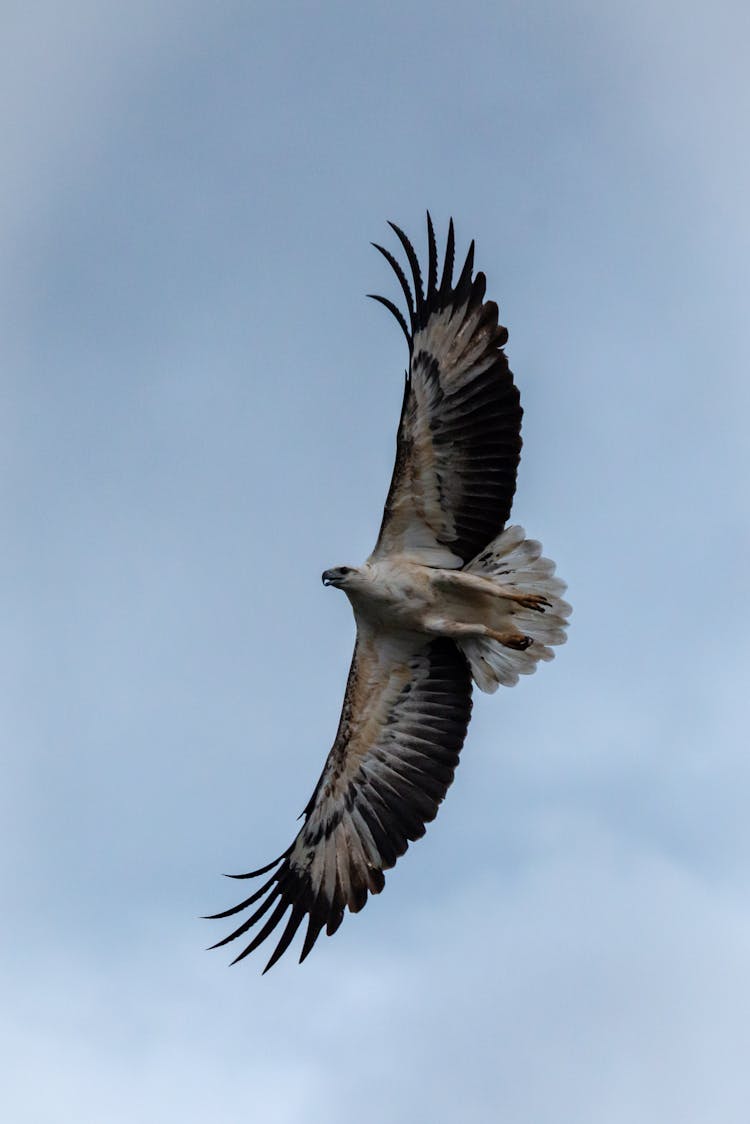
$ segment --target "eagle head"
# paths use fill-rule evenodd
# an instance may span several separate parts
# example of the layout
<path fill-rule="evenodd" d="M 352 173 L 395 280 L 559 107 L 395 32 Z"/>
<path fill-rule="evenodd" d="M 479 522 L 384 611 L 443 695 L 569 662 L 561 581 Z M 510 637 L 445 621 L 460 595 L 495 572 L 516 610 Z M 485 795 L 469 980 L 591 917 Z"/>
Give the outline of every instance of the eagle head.
<path fill-rule="evenodd" d="M 358 573 L 357 567 L 341 566 L 331 569 L 325 570 L 322 575 L 322 582 L 324 586 L 333 586 L 340 588 L 346 586 L 347 582 Z"/>

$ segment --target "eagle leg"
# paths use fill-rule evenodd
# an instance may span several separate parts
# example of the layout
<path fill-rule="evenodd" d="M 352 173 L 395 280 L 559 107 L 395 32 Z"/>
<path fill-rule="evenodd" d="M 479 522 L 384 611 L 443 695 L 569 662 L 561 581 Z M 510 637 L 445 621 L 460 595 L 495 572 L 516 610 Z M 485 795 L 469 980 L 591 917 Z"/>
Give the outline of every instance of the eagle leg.
<path fill-rule="evenodd" d="M 433 584 L 440 589 L 468 591 L 473 590 L 477 592 L 510 601 L 525 608 L 542 613 L 553 604 L 547 597 L 541 594 L 524 592 L 494 577 L 470 573 L 465 570 L 459 571 L 440 571 L 432 579 Z"/>
<path fill-rule="evenodd" d="M 533 642 L 532 638 L 517 631 L 500 632 L 482 624 L 473 624 L 450 620 L 440 617 L 430 617 L 425 620 L 424 625 L 426 631 L 439 635 L 448 637 L 457 641 L 469 638 L 485 637 L 495 641 L 512 650 L 525 651 Z"/>

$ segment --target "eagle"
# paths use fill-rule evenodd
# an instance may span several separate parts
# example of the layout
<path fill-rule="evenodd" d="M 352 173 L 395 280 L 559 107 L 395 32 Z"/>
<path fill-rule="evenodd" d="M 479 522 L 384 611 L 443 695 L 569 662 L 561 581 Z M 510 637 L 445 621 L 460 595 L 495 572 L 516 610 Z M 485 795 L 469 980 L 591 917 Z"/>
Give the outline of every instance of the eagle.
<path fill-rule="evenodd" d="M 561 597 L 567 587 L 555 574 L 555 566 L 520 526 L 508 525 L 521 449 L 522 407 L 504 350 L 509 334 L 498 322 L 498 306 L 485 298 L 486 275 L 474 271 L 474 241 L 454 282 L 455 227 L 451 218 L 441 270 L 433 223 L 427 212 L 428 257 L 426 286 L 414 248 L 400 227 L 389 223 L 405 254 L 411 278 L 388 248 L 372 243 L 393 269 L 406 303 L 406 316 L 390 298 L 368 294 L 391 312 L 406 336 L 409 354 L 393 471 L 376 546 L 362 566 L 342 565 L 324 570 L 322 584 L 342 590 L 353 606 L 356 640 L 336 736 L 293 842 L 275 861 L 234 879 L 270 878 L 238 905 L 210 917 L 221 920 L 252 911 L 215 949 L 246 936 L 251 938 L 232 963 L 240 961 L 266 940 L 289 914 L 264 972 L 277 963 L 306 919 L 300 962 L 306 958 L 324 927 L 330 936 L 339 928 L 347 909 L 354 914 L 385 887 L 385 874 L 436 815 L 454 776 L 471 716 L 473 683 L 484 693 L 515 684 L 520 674 L 531 674 L 565 639 L 570 607 Z"/>

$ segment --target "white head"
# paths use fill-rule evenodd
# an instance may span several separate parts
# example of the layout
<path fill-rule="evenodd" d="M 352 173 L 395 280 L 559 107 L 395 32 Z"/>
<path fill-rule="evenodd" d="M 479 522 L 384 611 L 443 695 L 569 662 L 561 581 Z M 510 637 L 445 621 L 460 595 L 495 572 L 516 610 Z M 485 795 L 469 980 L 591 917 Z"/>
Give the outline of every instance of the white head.
<path fill-rule="evenodd" d="M 322 581 L 325 586 L 332 586 L 345 589 L 354 585 L 359 574 L 358 567 L 340 566 L 324 571 L 322 575 Z"/>

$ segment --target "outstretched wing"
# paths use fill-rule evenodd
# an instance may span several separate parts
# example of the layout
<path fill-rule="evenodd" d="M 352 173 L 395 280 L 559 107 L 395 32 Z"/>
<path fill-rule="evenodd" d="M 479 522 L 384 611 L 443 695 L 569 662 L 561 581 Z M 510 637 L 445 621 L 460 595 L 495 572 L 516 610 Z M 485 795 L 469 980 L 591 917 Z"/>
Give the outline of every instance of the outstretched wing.
<path fill-rule="evenodd" d="M 369 893 L 380 893 L 385 883 L 383 871 L 393 866 L 412 841 L 422 837 L 451 784 L 465 737 L 471 710 L 471 678 L 466 662 L 452 641 L 424 636 L 399 637 L 373 632 L 360 624 L 337 735 L 322 774 L 304 813 L 305 822 L 290 849 L 268 866 L 237 878 L 252 878 L 276 869 L 264 886 L 237 906 L 213 917 L 227 918 L 260 903 L 248 919 L 214 948 L 243 936 L 271 910 L 271 914 L 234 962 L 252 952 L 272 933 L 289 909 L 291 914 L 265 970 L 269 969 L 286 950 L 305 916 L 309 921 L 299 961 L 307 956 L 324 925 L 331 936 L 341 924 L 346 906 L 353 913 L 364 907 Z"/>
<path fill-rule="evenodd" d="M 473 241 L 455 288 L 453 284 L 454 230 L 451 219 L 440 284 L 434 229 L 428 212 L 429 267 L 425 294 L 416 253 L 402 230 L 390 223 L 406 253 L 412 273 L 414 294 L 401 266 L 386 248 L 376 246 L 394 269 L 407 302 L 409 323 L 392 301 L 370 294 L 396 316 L 409 343 L 410 361 L 398 434 L 396 460 L 374 558 L 403 552 L 426 564 L 457 568 L 471 559 L 501 532 L 511 510 L 521 446 L 520 432 L 522 413 L 518 392 L 502 348 L 508 338 L 507 330 L 498 324 L 498 305 L 484 299 L 486 280 L 482 272 L 473 275 Z"/>

